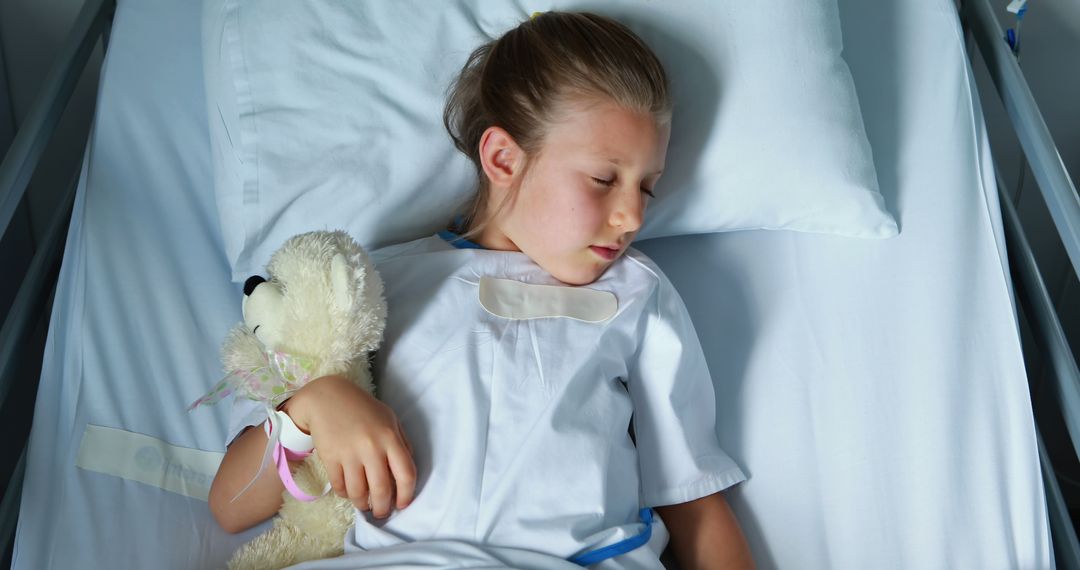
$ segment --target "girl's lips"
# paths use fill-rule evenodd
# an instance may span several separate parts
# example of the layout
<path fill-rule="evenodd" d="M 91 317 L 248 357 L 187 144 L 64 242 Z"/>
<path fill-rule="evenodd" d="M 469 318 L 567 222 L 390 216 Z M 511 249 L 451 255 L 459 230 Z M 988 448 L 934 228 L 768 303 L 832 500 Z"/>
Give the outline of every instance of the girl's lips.
<path fill-rule="evenodd" d="M 599 246 L 590 246 L 591 250 L 606 260 L 610 261 L 616 258 L 618 254 L 618 250 Z"/>

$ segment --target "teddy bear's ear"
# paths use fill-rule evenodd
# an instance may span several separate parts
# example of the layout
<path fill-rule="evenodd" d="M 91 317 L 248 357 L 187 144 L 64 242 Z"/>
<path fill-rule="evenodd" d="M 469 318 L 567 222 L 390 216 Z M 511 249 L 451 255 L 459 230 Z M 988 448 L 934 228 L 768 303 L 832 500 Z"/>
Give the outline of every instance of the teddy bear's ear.
<path fill-rule="evenodd" d="M 352 295 L 352 288 L 351 271 L 344 255 L 340 253 L 336 253 L 331 260 L 331 285 L 333 289 L 334 304 L 341 310 L 348 310 L 351 305 Z"/>

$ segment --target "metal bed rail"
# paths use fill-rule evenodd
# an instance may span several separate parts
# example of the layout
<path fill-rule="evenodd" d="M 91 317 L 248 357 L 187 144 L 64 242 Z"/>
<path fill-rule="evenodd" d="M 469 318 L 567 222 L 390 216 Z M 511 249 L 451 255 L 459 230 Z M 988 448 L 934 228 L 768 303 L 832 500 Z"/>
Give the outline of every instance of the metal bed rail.
<path fill-rule="evenodd" d="M 1080 278 L 1080 198 L 1052 138 L 1018 63 L 1001 33 L 1002 29 L 987 0 L 961 0 L 961 17 L 965 27 L 971 31 L 1000 97 L 1009 116 L 1020 143 L 1075 272 Z"/>
<path fill-rule="evenodd" d="M 86 0 L 75 21 L 38 93 L 34 103 L 15 136 L 0 165 L 0 238 L 4 235 L 55 130 L 99 38 L 106 47 L 115 5 L 115 0 Z M 38 318 L 49 304 L 62 256 L 64 240 L 78 181 L 77 169 L 59 206 L 55 210 L 42 240 L 38 245 L 0 330 L 0 406 L 6 401 L 23 357 L 27 356 L 25 342 Z M 0 501 L 0 553 L 6 552 L 15 532 L 26 454 L 26 442 L 21 442 L 21 453 Z"/>
<path fill-rule="evenodd" d="M 961 0 L 959 11 L 964 28 L 972 34 L 1007 113 L 1075 273 L 1080 278 L 1080 199 L 1016 59 L 1002 34 L 1002 28 L 987 0 Z M 1076 456 L 1080 459 L 1080 372 L 1013 205 L 1007 194 L 1000 173 L 996 172 L 1010 265 L 1020 305 L 1046 361 L 1050 363 L 1053 379 L 1052 385 Z M 1038 434 L 1038 444 L 1051 529 L 1058 566 L 1072 570 L 1080 570 L 1080 545 L 1048 454 Z"/>
<path fill-rule="evenodd" d="M 996 173 L 998 180 L 998 188 L 1009 255 L 1009 262 L 1021 308 L 1032 329 L 1036 344 L 1041 347 L 1054 372 L 1056 395 L 1064 408 L 1080 406 L 1080 373 L 1056 314 L 1048 291 L 1036 265 L 1035 259 L 1014 207 L 1006 192 L 1000 173 Z M 1080 545 L 1050 459 L 1043 443 L 1042 435 L 1038 434 L 1038 448 L 1054 544 L 1059 553 L 1058 566 L 1068 570 L 1080 570 Z M 1068 426 L 1075 450 L 1078 439 L 1072 430 L 1076 420 L 1074 413 Z"/>
<path fill-rule="evenodd" d="M 112 0 L 86 0 L 69 35 L 62 45 L 55 63 L 46 77 L 34 103 L 14 139 L 0 166 L 0 236 L 4 235 L 17 207 L 22 199 L 30 179 L 56 128 L 80 76 L 99 37 L 105 35 L 115 5 Z"/>

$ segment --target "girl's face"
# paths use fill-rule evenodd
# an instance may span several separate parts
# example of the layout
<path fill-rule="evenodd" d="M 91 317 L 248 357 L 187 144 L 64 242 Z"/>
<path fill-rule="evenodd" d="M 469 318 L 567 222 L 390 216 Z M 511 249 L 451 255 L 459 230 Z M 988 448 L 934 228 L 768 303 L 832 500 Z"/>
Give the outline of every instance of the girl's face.
<path fill-rule="evenodd" d="M 488 129 L 481 141 L 481 158 L 491 185 L 491 206 L 495 208 L 514 183 L 521 183 L 517 195 L 491 222 L 476 241 L 488 249 L 521 251 L 559 280 L 567 284 L 581 285 L 593 282 L 625 251 L 641 226 L 647 203 L 664 167 L 670 131 L 667 125 L 658 125 L 651 115 L 628 110 L 609 101 L 587 106 L 573 107 L 561 113 L 558 121 L 549 125 L 541 151 L 530 158 L 529 170 L 523 171 L 525 155 L 505 132 L 495 127 Z"/>

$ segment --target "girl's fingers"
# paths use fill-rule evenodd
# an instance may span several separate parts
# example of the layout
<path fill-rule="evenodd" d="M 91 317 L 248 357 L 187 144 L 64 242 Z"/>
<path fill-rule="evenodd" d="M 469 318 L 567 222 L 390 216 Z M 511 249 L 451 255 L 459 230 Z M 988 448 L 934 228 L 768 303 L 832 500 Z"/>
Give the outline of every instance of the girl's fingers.
<path fill-rule="evenodd" d="M 377 518 L 383 518 L 389 515 L 391 503 L 392 486 L 386 458 L 380 457 L 366 470 L 372 514 Z"/>
<path fill-rule="evenodd" d="M 414 498 L 416 479 L 416 470 L 411 454 L 411 449 L 408 453 L 401 445 L 390 449 L 387 457 L 396 487 L 396 508 L 403 509 L 409 505 Z"/>
<path fill-rule="evenodd" d="M 397 430 L 410 456 L 414 455 L 413 454 L 413 449 L 410 442 L 407 437 L 400 421 L 397 421 Z"/>
<path fill-rule="evenodd" d="M 368 482 L 364 465 L 360 465 L 352 466 L 345 471 L 348 489 L 348 497 L 353 503 L 356 508 L 361 511 L 365 511 L 369 509 L 369 493 Z"/>
<path fill-rule="evenodd" d="M 340 497 L 344 498 L 348 496 L 347 489 L 344 476 L 340 465 L 331 465 L 323 463 L 324 465 L 328 479 L 334 492 Z"/>

